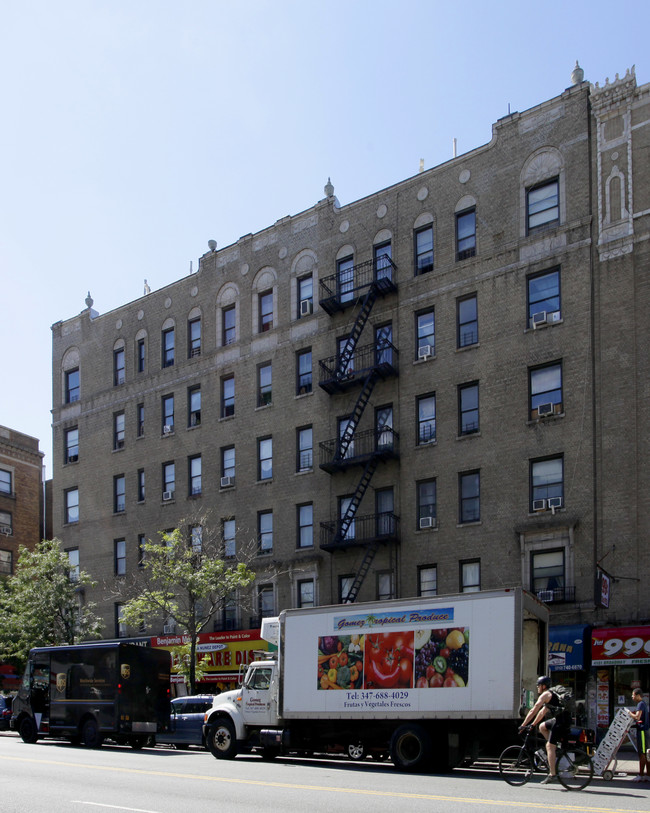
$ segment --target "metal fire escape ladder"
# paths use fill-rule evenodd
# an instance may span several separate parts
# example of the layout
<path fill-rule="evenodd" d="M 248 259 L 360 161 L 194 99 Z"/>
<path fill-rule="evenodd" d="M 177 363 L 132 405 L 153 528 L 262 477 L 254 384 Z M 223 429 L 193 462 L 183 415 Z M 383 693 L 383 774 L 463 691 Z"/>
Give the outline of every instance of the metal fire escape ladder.
<path fill-rule="evenodd" d="M 367 321 L 376 300 L 378 293 L 378 288 L 376 283 L 372 283 L 364 297 L 362 304 L 349 336 L 338 361 L 337 368 L 337 376 L 341 377 L 345 375 L 348 366 L 353 356 L 360 336 Z"/>
<path fill-rule="evenodd" d="M 347 424 L 337 443 L 336 460 L 344 460 L 347 454 L 355 432 L 368 402 L 378 376 L 378 372 L 373 368 L 367 376 L 365 380 Z"/>
<path fill-rule="evenodd" d="M 367 545 L 365 554 L 359 569 L 356 574 L 353 582 L 346 599 L 346 603 L 354 603 L 358 595 L 360 589 L 373 561 L 379 546 L 378 542 Z"/>

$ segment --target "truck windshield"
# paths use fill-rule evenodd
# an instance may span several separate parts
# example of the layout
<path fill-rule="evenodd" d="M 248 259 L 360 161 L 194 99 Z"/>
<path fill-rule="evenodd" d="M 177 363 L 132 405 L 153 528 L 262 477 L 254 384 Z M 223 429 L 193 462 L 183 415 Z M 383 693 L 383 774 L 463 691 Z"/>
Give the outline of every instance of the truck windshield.
<path fill-rule="evenodd" d="M 250 670 L 246 680 L 245 688 L 252 689 L 265 690 L 269 688 L 272 674 L 272 668 L 266 667 Z"/>

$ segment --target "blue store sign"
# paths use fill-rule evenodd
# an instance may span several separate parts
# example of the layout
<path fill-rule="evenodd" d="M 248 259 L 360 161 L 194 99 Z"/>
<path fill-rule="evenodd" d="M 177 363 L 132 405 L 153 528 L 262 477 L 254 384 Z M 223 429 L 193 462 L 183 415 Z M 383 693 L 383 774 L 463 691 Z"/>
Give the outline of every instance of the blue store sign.
<path fill-rule="evenodd" d="M 549 671 L 579 671 L 585 669 L 585 641 L 590 644 L 590 627 L 585 625 L 569 625 L 567 626 L 550 626 L 549 631 L 549 651 L 548 655 Z"/>

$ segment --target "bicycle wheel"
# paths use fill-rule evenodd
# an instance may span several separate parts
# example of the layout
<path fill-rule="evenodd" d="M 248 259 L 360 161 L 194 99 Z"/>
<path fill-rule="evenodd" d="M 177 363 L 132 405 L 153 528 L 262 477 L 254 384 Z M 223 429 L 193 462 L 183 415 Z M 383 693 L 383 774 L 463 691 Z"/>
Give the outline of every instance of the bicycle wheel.
<path fill-rule="evenodd" d="M 557 773 L 560 783 L 568 790 L 582 790 L 590 783 L 593 777 L 593 765 L 591 759 L 584 751 L 580 750 L 565 751 L 558 749 L 557 754 Z"/>
<path fill-rule="evenodd" d="M 506 748 L 502 753 L 499 759 L 499 771 L 501 776 L 509 785 L 516 786 L 520 786 L 528 782 L 532 775 L 534 767 L 530 756 L 522 746 L 513 745 Z"/>

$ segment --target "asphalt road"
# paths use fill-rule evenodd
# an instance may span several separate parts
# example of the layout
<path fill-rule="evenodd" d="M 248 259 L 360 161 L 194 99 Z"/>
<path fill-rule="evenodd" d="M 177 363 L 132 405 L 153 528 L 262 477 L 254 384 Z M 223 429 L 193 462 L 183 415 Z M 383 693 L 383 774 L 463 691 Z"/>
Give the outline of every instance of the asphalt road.
<path fill-rule="evenodd" d="M 158 747 L 139 751 L 107 744 L 94 751 L 48 740 L 29 746 L 12 734 L 0 737 L 0 812 L 5 813 L 192 813 L 283 811 L 287 813 L 365 813 L 437 811 L 448 813 L 503 813 L 507 811 L 571 811 L 579 813 L 646 813 L 650 808 L 650 783 L 634 784 L 629 776 L 617 777 L 609 783 L 598 778 L 585 791 L 568 793 L 558 786 L 540 786 L 538 778 L 521 789 L 507 786 L 487 765 L 479 769 L 456 771 L 448 775 L 400 774 L 388 763 L 354 763 L 343 758 L 302 759 L 284 758 L 268 763 L 255 756 L 239 757 L 233 761 L 216 761 L 209 753 L 195 749 L 183 751 Z"/>

